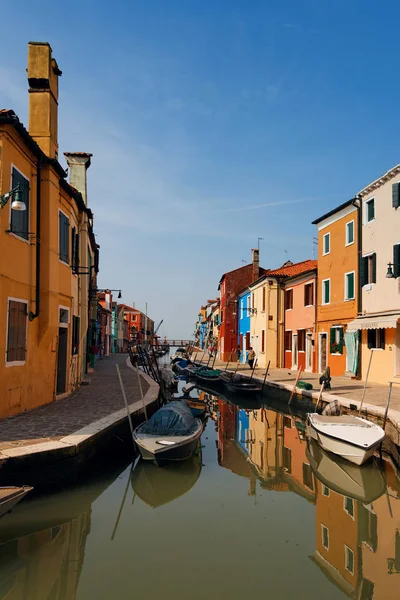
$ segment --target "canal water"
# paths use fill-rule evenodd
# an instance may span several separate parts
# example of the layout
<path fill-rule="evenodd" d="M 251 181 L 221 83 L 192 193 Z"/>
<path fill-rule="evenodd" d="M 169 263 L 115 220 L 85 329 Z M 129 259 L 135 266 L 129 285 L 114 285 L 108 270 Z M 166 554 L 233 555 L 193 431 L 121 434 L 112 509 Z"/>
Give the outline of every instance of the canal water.
<path fill-rule="evenodd" d="M 344 598 L 393 600 L 400 598 L 400 484 L 391 466 L 386 462 L 380 470 L 372 464 L 360 479 L 359 473 L 308 446 L 305 439 L 303 418 L 265 408 L 252 410 L 200 392 L 200 397 L 209 401 L 210 413 L 198 453 L 185 463 L 160 469 L 150 464 L 138 462 L 132 473 L 132 464 L 117 464 L 107 472 L 93 475 L 86 484 L 56 494 L 28 499 L 0 521 L 0 598 L 9 600 L 174 599 L 244 600 L 250 598 L 335 600 Z"/>

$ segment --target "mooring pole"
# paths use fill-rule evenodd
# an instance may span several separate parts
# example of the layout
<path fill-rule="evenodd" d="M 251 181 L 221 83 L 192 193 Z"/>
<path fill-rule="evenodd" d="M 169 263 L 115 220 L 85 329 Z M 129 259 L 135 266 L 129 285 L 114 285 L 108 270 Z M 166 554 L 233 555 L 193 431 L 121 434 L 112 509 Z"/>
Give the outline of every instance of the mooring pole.
<path fill-rule="evenodd" d="M 302 370 L 302 367 L 300 367 L 298 371 L 294 386 L 289 400 L 289 405 L 290 405 L 293 399 L 297 386 Z"/>
<path fill-rule="evenodd" d="M 262 386 L 262 390 L 260 391 L 263 391 L 265 385 L 269 370 L 270 366 L 270 360 L 269 360 L 265 374 Z"/>
<path fill-rule="evenodd" d="M 134 433 L 131 416 L 126 395 L 125 390 L 120 371 L 119 366 L 117 363 L 116 367 L 119 380 L 123 397 L 127 413 L 130 428 L 132 437 L 132 440 L 135 453 L 136 451 L 136 446 L 134 440 Z"/>
<path fill-rule="evenodd" d="M 372 358 L 374 349 L 371 349 L 371 351 L 368 366 L 367 370 L 366 377 L 364 384 L 363 392 L 359 410 L 359 415 L 361 412 L 362 408 L 366 391 L 367 384 L 369 376 L 369 374 L 371 366 Z"/>
<path fill-rule="evenodd" d="M 254 373 L 256 367 L 258 362 L 258 359 L 256 358 L 253 368 L 252 373 L 250 378 L 250 382 L 252 380 Z"/>
<path fill-rule="evenodd" d="M 230 353 L 228 361 L 225 368 L 225 372 L 226 372 L 232 356 L 233 350 L 231 350 L 231 353 Z"/>

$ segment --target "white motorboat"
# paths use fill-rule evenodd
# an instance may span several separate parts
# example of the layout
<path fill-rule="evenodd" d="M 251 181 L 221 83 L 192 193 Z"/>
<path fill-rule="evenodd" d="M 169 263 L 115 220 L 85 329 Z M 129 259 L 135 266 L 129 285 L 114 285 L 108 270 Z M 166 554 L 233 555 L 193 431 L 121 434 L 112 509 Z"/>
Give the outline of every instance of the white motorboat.
<path fill-rule="evenodd" d="M 385 436 L 385 432 L 381 427 L 362 418 L 349 415 L 335 416 L 330 416 L 320 415 L 316 413 L 309 413 L 307 416 L 307 434 L 319 443 L 323 449 L 339 456 L 357 465 L 361 465 L 367 461 L 374 453 L 378 448 Z"/>

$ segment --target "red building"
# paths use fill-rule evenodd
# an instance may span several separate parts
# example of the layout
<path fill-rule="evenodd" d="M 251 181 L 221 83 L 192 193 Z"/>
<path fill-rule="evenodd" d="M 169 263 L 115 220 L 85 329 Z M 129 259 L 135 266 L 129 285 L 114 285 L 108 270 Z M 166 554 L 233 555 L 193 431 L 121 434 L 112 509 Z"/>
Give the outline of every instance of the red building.
<path fill-rule="evenodd" d="M 236 349 L 238 343 L 237 306 L 237 294 L 264 274 L 267 271 L 259 266 L 259 249 L 252 249 L 252 264 L 247 265 L 226 273 L 221 278 L 219 283 L 220 297 L 220 318 L 219 349 L 220 359 L 223 361 L 228 361 L 232 352 Z"/>
<path fill-rule="evenodd" d="M 139 310 L 130 306 L 123 304 L 124 312 L 125 318 L 128 322 L 129 338 L 132 343 L 142 343 L 145 341 L 151 341 L 151 339 L 154 334 L 154 321 Z"/>

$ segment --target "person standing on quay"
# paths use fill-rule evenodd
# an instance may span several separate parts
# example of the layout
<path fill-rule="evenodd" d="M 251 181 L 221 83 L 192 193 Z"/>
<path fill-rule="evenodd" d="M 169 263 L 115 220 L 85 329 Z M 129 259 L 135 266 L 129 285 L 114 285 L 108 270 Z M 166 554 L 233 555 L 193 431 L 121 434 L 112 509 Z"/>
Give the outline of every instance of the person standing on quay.
<path fill-rule="evenodd" d="M 248 363 L 250 367 L 250 369 L 253 369 L 254 363 L 254 362 L 256 355 L 252 347 L 250 345 L 248 353 Z"/>
<path fill-rule="evenodd" d="M 238 344 L 236 352 L 237 362 L 240 362 L 241 354 L 241 350 L 239 345 Z"/>

